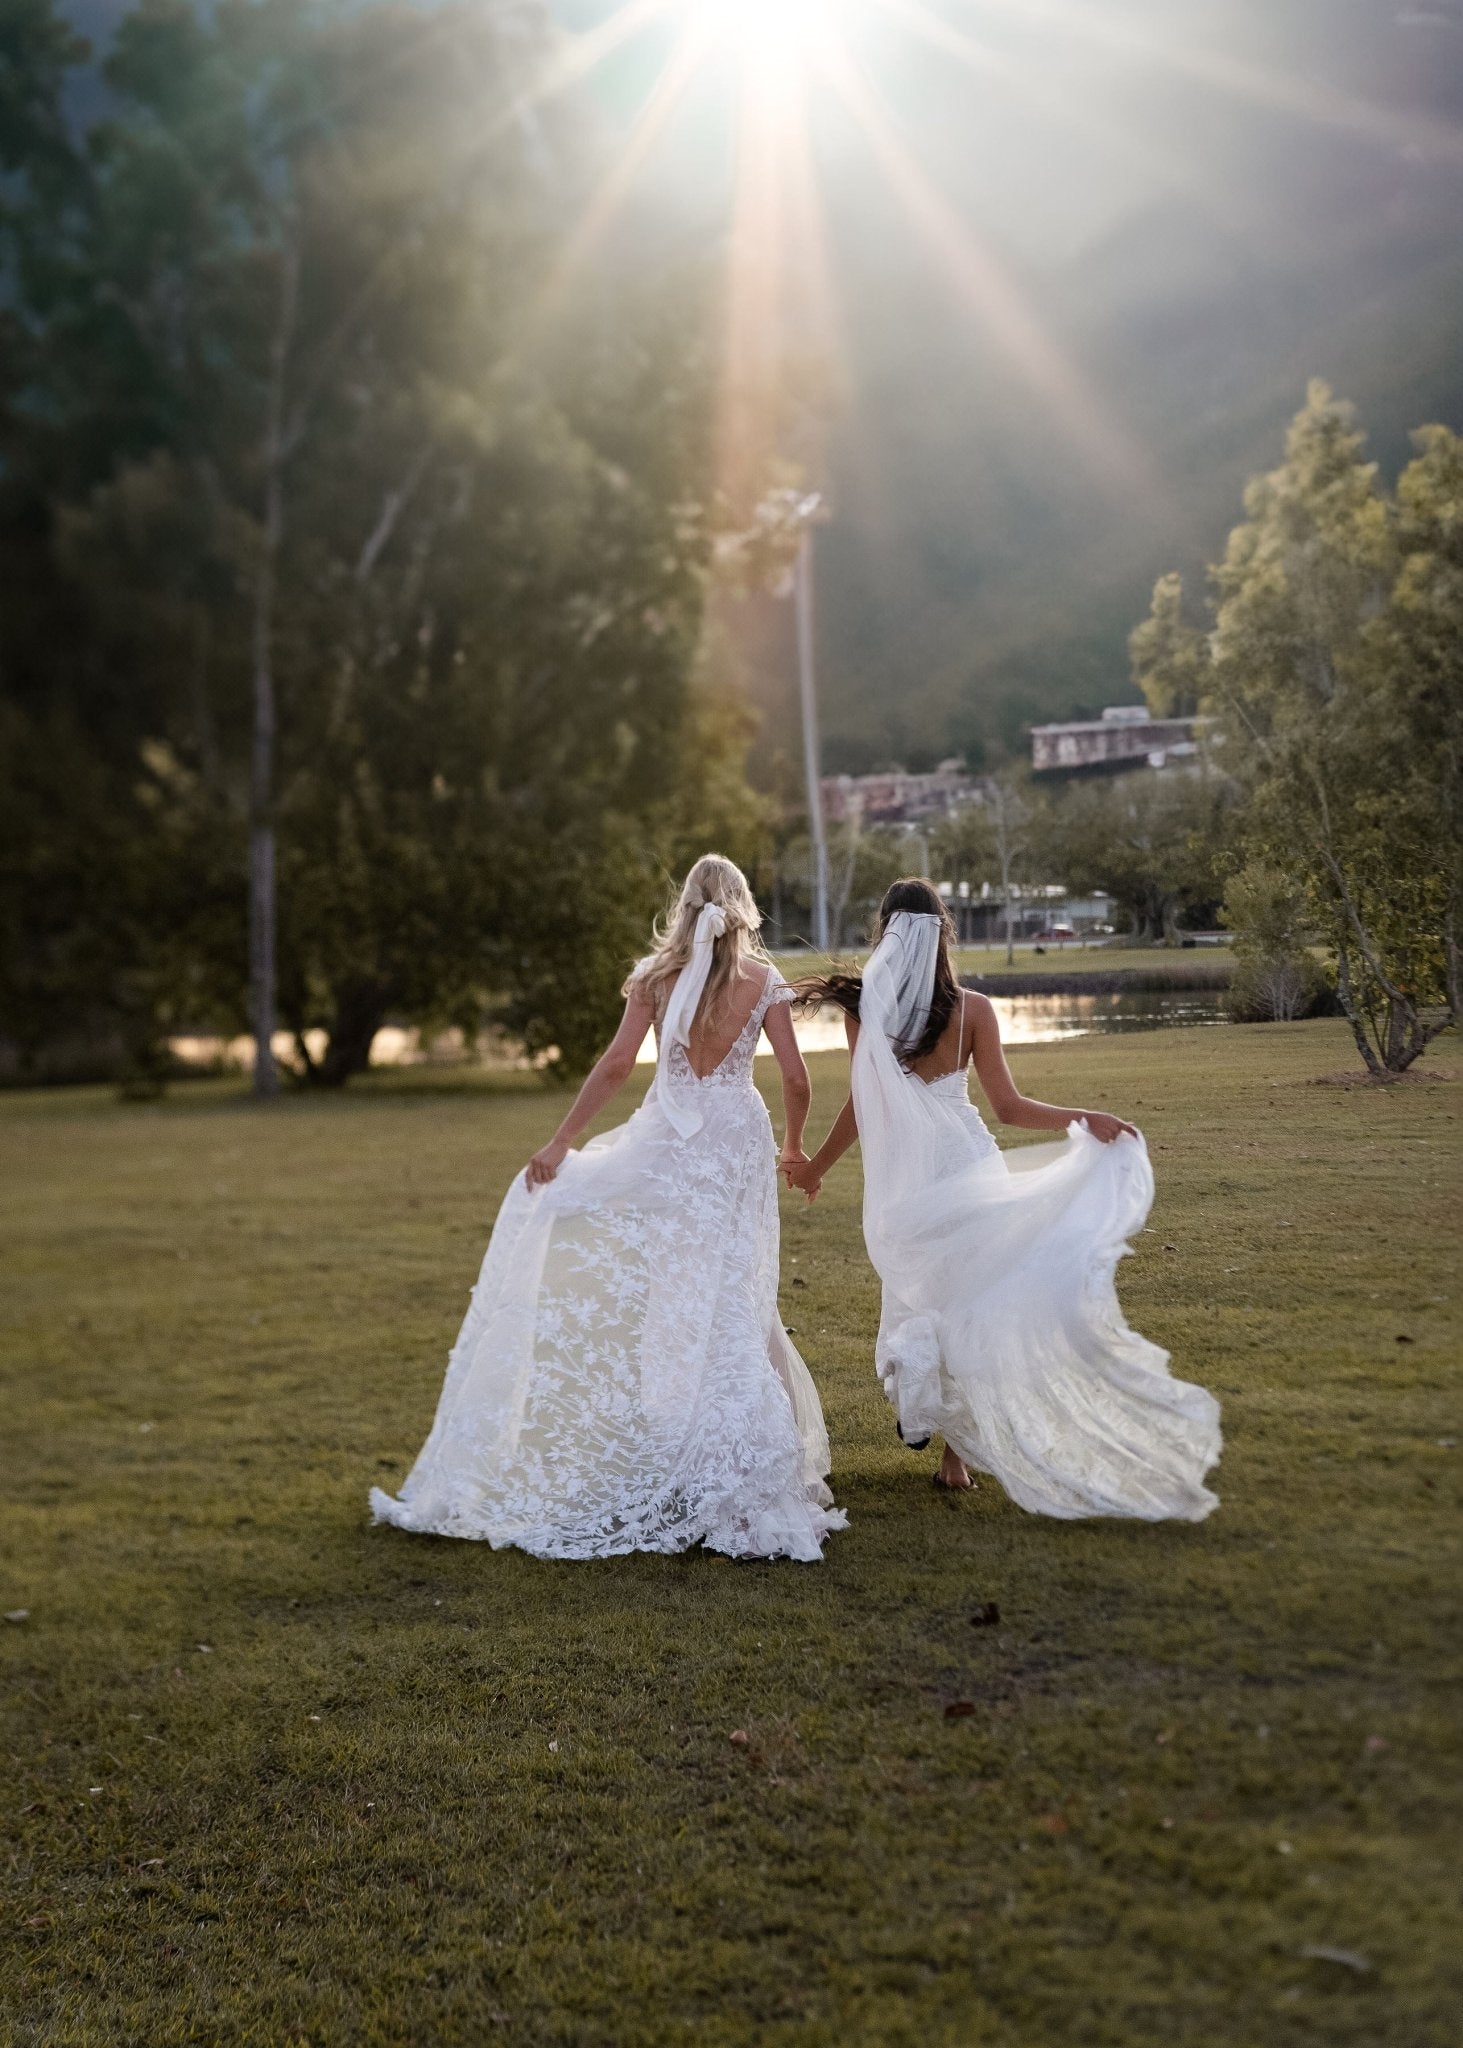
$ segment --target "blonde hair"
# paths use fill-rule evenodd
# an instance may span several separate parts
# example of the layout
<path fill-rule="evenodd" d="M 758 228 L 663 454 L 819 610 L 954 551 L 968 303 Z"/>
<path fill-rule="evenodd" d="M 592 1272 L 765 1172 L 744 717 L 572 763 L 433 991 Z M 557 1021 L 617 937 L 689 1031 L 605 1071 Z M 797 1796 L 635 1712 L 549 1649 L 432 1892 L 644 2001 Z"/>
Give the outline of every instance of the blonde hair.
<path fill-rule="evenodd" d="M 726 919 L 725 931 L 713 941 L 712 963 L 698 1013 L 707 1018 L 718 1014 L 750 957 L 771 963 L 760 937 L 761 915 L 745 876 L 731 860 L 715 853 L 702 856 L 692 867 L 666 913 L 654 928 L 654 952 L 639 962 L 623 988 L 624 995 L 638 994 L 659 1009 L 672 981 L 690 961 L 698 918 L 705 904 L 720 906 Z"/>

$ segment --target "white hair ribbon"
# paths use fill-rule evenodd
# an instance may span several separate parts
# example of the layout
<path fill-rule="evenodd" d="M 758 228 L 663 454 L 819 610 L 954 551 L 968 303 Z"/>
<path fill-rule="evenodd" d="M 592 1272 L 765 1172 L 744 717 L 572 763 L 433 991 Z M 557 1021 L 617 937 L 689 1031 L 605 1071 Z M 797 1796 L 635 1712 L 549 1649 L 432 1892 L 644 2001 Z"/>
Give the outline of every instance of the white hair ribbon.
<path fill-rule="evenodd" d="M 701 1128 L 702 1116 L 684 1090 L 677 1087 L 670 1061 L 672 1048 L 678 1045 L 689 1049 L 690 1033 L 712 964 L 714 941 L 727 930 L 727 916 L 721 905 L 709 903 L 701 908 L 696 924 L 690 961 L 678 976 L 670 994 L 660 1028 L 656 1094 L 669 1121 L 680 1136 L 689 1137 Z"/>

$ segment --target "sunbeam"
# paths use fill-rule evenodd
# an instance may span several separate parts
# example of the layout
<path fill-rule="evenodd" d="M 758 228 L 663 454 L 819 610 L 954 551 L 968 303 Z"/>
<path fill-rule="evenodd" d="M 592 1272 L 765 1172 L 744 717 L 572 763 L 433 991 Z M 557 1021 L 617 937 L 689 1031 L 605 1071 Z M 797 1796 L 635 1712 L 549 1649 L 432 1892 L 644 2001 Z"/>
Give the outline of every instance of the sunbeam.
<path fill-rule="evenodd" d="M 922 170 L 856 63 L 840 48 L 824 52 L 823 72 L 862 132 L 890 186 L 951 283 L 1019 377 L 1050 409 L 1111 495 L 1131 503 L 1135 497 L 1158 512 L 1168 495 L 1152 466 L 1111 420 L 1105 403 L 1058 346 L 1000 256 L 950 204 Z"/>
<path fill-rule="evenodd" d="M 1161 151 L 1132 132 L 1098 116 L 1077 95 L 1053 87 L 1040 72 L 957 27 L 925 0 L 878 0 L 881 8 L 930 48 L 957 61 L 963 69 L 1012 90 L 1060 130 L 1080 134 L 1160 186 L 1183 192 L 1217 218 L 1232 213 L 1189 165 L 1170 152 Z"/>
<path fill-rule="evenodd" d="M 682 101 L 705 56 L 707 46 L 704 25 L 692 24 L 673 47 L 628 138 L 564 245 L 548 277 L 525 316 L 520 352 L 556 313 L 626 199 L 638 175 Z"/>
<path fill-rule="evenodd" d="M 1139 61 L 1162 66 L 1217 90 L 1319 126 L 1335 128 L 1383 147 L 1412 154 L 1421 151 L 1448 162 L 1463 162 L 1463 129 L 1413 107 L 1403 114 L 1332 87 L 1272 71 L 1229 54 L 1193 47 L 1167 35 L 1156 35 L 1115 17 L 1110 9 L 1075 6 L 1068 0 L 961 0 L 968 12 L 999 13 L 1030 26 L 1045 25 Z"/>

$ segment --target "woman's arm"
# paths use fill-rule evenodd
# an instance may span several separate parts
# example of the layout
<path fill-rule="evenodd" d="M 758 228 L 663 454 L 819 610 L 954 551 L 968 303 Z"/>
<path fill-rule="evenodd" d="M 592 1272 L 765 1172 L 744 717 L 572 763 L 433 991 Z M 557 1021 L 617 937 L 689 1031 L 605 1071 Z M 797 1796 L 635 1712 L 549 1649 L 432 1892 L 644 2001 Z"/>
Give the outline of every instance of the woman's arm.
<path fill-rule="evenodd" d="M 798 1187 L 806 1193 L 809 1201 L 816 1199 L 827 1171 L 838 1161 L 857 1139 L 857 1122 L 851 1094 L 843 1106 L 814 1158 L 788 1174 L 789 1185 Z M 851 1056 L 857 1043 L 859 1027 L 857 1019 L 845 1014 L 845 1032 Z"/>
<path fill-rule="evenodd" d="M 973 1061 L 979 1081 L 995 1116 L 1004 1124 L 1033 1129 L 1064 1130 L 1074 1121 L 1084 1120 L 1093 1136 L 1105 1143 L 1124 1133 L 1137 1136 L 1136 1127 L 1109 1113 L 1054 1106 L 1024 1096 L 1017 1087 L 1008 1067 L 1001 1041 L 998 1017 L 988 997 L 969 991 L 964 995 L 966 1026 L 971 1035 Z"/>
<path fill-rule="evenodd" d="M 811 1086 L 805 1061 L 795 1036 L 790 1005 L 780 1001 L 766 1012 L 763 1027 L 777 1059 L 781 1074 L 784 1108 L 784 1136 L 778 1170 L 787 1171 L 804 1163 L 803 1140 L 807 1118 L 811 1104 Z"/>
<path fill-rule="evenodd" d="M 628 997 L 623 1018 L 613 1040 L 592 1069 L 553 1138 L 532 1157 L 524 1176 L 530 1189 L 551 1182 L 575 1140 L 632 1075 L 638 1053 L 654 1021 L 654 1010 L 638 991 Z"/>

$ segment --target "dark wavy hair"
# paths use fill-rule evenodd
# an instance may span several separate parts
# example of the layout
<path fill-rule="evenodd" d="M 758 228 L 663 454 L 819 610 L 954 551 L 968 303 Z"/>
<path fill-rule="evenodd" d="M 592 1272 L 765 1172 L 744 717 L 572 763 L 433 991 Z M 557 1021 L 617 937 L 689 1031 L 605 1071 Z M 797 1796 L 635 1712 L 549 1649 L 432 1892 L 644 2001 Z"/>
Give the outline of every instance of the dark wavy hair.
<path fill-rule="evenodd" d="M 951 951 L 957 934 L 949 911 L 935 886 L 927 878 L 905 877 L 892 884 L 882 900 L 871 937 L 877 946 L 892 915 L 899 911 L 938 916 L 941 921 L 941 942 L 937 957 L 930 1013 L 924 1032 L 912 1046 L 898 1048 L 902 1064 L 910 1067 L 931 1053 L 938 1044 L 962 996 Z M 795 984 L 799 1005 L 811 1009 L 830 1002 L 857 1019 L 862 991 L 862 975 L 850 964 L 835 963 L 826 975 L 801 980 Z"/>

